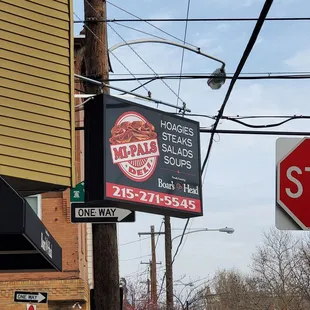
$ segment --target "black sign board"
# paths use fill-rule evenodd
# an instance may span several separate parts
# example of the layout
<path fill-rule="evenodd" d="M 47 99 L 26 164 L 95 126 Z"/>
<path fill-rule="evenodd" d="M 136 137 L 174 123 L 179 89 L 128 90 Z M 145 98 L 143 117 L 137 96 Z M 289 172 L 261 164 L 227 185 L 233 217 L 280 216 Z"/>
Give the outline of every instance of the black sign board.
<path fill-rule="evenodd" d="M 48 293 L 44 292 L 31 292 L 19 291 L 15 291 L 14 294 L 14 302 L 29 303 L 37 303 L 46 304 L 48 301 Z"/>
<path fill-rule="evenodd" d="M 131 222 L 135 222 L 135 212 L 129 210 L 103 206 L 93 205 L 90 203 L 71 203 L 71 223 L 112 223 Z"/>
<path fill-rule="evenodd" d="M 0 175 L 0 272 L 29 271 L 62 271 L 62 249 L 23 197 L 18 194 Z"/>
<path fill-rule="evenodd" d="M 97 187 L 99 205 L 103 200 L 106 205 L 144 212 L 162 214 L 177 217 L 188 217 L 201 216 L 203 212 L 202 207 L 202 197 L 199 123 L 195 121 L 121 99 L 108 95 L 98 95 L 90 104 L 86 104 L 86 109 L 92 109 L 92 113 L 97 115 L 97 121 L 104 125 L 95 127 L 86 121 L 85 126 L 86 137 L 90 137 L 90 143 L 86 144 L 86 152 L 93 147 L 97 152 L 93 151 L 87 161 L 95 167 L 89 169 L 89 173 L 96 173 L 95 169 L 103 170 L 103 178 L 99 172 L 97 180 L 88 184 L 86 172 L 85 187 Z M 95 164 L 103 160 L 102 168 Z M 103 140 L 103 148 L 99 145 Z M 98 194 L 103 188 L 103 193 Z"/>

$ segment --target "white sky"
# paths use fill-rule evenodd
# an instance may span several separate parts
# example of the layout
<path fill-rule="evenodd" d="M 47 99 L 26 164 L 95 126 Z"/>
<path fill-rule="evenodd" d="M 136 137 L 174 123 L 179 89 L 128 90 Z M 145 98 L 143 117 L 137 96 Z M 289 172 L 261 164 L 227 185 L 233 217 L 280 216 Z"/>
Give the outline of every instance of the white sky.
<path fill-rule="evenodd" d="M 186 238 L 174 266 L 175 280 L 184 275 L 193 280 L 200 279 L 213 274 L 217 269 L 236 267 L 246 272 L 251 260 L 251 255 L 262 239 L 262 231 L 274 226 L 275 182 L 275 143 L 277 136 L 237 136 L 224 134 L 216 137 L 212 151 L 203 188 L 204 200 L 204 216 L 190 221 L 190 228 L 218 228 L 227 226 L 235 228 L 235 233 L 231 235 L 215 232 L 198 233 L 190 235 Z M 258 40 L 242 72 L 271 72 L 310 71 L 309 22 L 270 21 L 265 23 Z M 310 89 L 308 80 L 239 80 L 236 84 L 224 114 L 229 115 L 310 115 Z M 254 22 L 232 23 L 218 23 L 197 22 L 188 24 L 187 41 L 200 47 L 203 51 L 226 61 L 226 72 L 234 73 L 254 26 Z M 152 224 L 158 231 L 162 220 L 161 216 L 139 213 L 135 224 L 119 224 L 120 275 L 133 279 L 139 275 L 141 280 L 146 279 L 145 267 L 139 263 L 150 259 L 150 240 L 142 236 L 139 242 L 138 232 L 149 231 Z M 191 2 L 189 18 L 259 17 L 264 0 L 196 0 Z M 215 115 L 223 101 L 230 80 L 219 90 L 215 91 L 210 89 L 203 80 L 182 80 L 180 96 L 194 113 Z M 146 0 L 117 1 L 111 0 L 115 4 L 143 18 L 182 18 L 186 16 L 187 0 L 160 1 Z M 179 73 L 182 49 L 168 46 L 145 44 L 133 47 L 157 73 Z M 310 2 L 299 0 L 276 0 L 269 14 L 270 17 L 308 16 L 310 12 Z M 190 52 L 185 52 L 183 73 L 211 73 L 218 67 L 217 63 Z M 116 50 L 115 55 L 134 73 L 152 73 L 127 46 Z M 146 86 L 152 93 L 153 97 L 176 104 L 176 96 L 159 80 Z M 179 38 L 183 38 L 185 23 L 157 22 L 155 25 Z M 113 28 L 126 40 L 149 37 L 112 23 Z M 163 263 L 159 268 L 158 279 L 162 279 L 164 268 L 164 236 L 160 236 L 157 248 L 157 260 Z M 306 121 L 296 120 L 278 128 L 278 130 L 298 130 L 307 131 L 309 127 Z M 138 29 L 173 40 L 144 22 L 126 24 Z M 108 4 L 108 19 L 132 17 Z M 128 73 L 113 56 L 110 56 L 115 74 Z M 83 20 L 83 0 L 75 0 L 75 13 Z M 120 38 L 109 28 L 109 46 L 122 42 Z M 114 84 L 129 90 L 140 85 L 136 82 L 124 82 Z M 202 155 L 206 152 L 209 136 L 205 133 L 201 137 Z M 173 229 L 183 229 L 186 220 L 174 219 L 172 223 Z M 224 120 L 218 128 L 232 128 L 247 129 Z M 178 81 L 167 81 L 172 88 L 177 92 Z M 207 119 L 200 118 L 201 126 L 208 126 L 212 124 Z M 81 30 L 81 24 L 76 24 L 75 34 Z M 173 230 L 173 236 L 180 234 L 182 230 Z M 173 248 L 175 250 L 178 242 L 175 240 Z M 139 93 L 147 95 L 143 89 Z M 254 123 L 263 123 L 264 119 Z M 132 241 L 138 242 L 123 245 Z"/>

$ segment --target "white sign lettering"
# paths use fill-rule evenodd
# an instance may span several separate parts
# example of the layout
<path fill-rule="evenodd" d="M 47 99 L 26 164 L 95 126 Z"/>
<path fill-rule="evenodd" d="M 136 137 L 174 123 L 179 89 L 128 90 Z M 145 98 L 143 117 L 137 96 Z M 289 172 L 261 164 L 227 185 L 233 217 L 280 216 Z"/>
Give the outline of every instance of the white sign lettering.
<path fill-rule="evenodd" d="M 49 256 L 52 258 L 52 245 L 49 240 L 47 236 L 42 233 L 41 234 L 41 247 L 47 254 Z"/>
<path fill-rule="evenodd" d="M 75 208 L 75 217 L 78 218 L 117 218 L 118 221 L 120 221 L 126 217 L 130 214 L 131 214 L 131 211 L 123 209 L 111 208 L 104 208 L 96 207 L 98 208 L 86 207 Z"/>
<path fill-rule="evenodd" d="M 297 187 L 297 191 L 293 192 L 290 188 L 285 188 L 286 194 L 291 198 L 297 199 L 298 198 L 303 194 L 303 186 L 301 182 L 296 178 L 292 175 L 292 173 L 296 173 L 300 175 L 302 175 L 303 172 L 299 167 L 295 166 L 291 166 L 291 167 L 287 169 L 286 175 L 288 179 L 289 180 L 294 183 Z M 310 167 L 305 167 L 305 172 L 310 172 Z"/>

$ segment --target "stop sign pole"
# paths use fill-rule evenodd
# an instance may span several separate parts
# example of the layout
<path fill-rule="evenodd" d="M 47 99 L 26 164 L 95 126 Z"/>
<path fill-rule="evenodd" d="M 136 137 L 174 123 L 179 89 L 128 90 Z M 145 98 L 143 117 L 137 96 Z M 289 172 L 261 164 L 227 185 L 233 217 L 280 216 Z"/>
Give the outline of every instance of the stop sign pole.
<path fill-rule="evenodd" d="M 281 230 L 310 230 L 310 138 L 305 138 L 301 139 L 295 138 L 279 138 L 276 142 L 276 212 L 275 216 L 276 222 L 276 227 Z"/>

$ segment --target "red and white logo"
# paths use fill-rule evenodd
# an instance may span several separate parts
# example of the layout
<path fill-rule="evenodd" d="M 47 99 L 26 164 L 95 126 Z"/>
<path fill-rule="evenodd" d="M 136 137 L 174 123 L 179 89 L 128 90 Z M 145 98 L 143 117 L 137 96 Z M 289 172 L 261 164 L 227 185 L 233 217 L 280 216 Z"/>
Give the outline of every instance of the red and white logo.
<path fill-rule="evenodd" d="M 142 115 L 136 112 L 131 111 L 122 114 L 116 121 L 114 126 L 111 130 L 110 146 L 113 164 L 117 164 L 123 173 L 129 178 L 134 181 L 139 182 L 145 181 L 151 177 L 155 170 L 157 165 L 157 161 L 159 154 L 159 149 L 157 137 L 157 133 L 155 131 L 155 127 Z"/>

